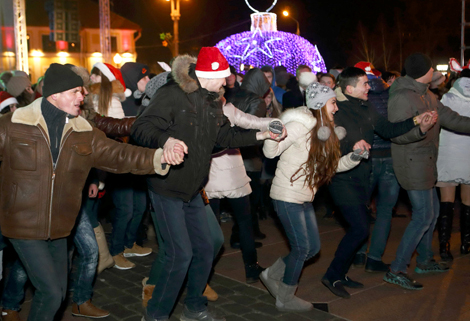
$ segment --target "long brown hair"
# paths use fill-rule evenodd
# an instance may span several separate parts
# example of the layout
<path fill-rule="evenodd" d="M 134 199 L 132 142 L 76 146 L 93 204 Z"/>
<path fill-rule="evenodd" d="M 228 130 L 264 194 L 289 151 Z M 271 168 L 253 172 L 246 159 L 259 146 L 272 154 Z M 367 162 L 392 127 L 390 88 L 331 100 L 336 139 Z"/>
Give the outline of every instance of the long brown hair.
<path fill-rule="evenodd" d="M 103 115 L 107 116 L 108 114 L 108 109 L 111 102 L 113 90 L 112 88 L 112 84 L 107 77 L 103 74 L 102 75 L 101 71 L 97 68 L 96 67 L 92 69 L 91 74 L 94 74 L 100 76 L 101 78 L 99 97 L 98 104 L 98 114 Z"/>
<path fill-rule="evenodd" d="M 310 132 L 310 146 L 307 160 L 305 164 L 307 173 L 305 183 L 311 189 L 318 188 L 323 185 L 329 183 L 336 172 L 339 160 L 341 156 L 339 140 L 334 131 L 334 123 L 328 118 L 326 106 L 323 105 L 321 114 L 319 110 L 310 110 L 317 121 L 316 125 Z M 321 116 L 323 119 L 323 125 L 328 127 L 331 131 L 330 137 L 325 141 L 321 141 L 317 136 L 318 130 L 322 125 Z"/>

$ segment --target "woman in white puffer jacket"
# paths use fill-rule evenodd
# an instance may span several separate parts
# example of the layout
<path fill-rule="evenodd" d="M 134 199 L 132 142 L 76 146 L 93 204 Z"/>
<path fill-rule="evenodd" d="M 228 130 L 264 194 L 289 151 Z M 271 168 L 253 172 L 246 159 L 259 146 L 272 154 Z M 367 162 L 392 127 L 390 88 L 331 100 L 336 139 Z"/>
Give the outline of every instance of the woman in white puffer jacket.
<path fill-rule="evenodd" d="M 320 249 L 320 241 L 316 219 L 312 203 L 315 193 L 320 186 L 329 182 L 336 172 L 349 170 L 359 164 L 361 157 L 352 153 L 341 157 L 339 141 L 346 134 L 343 127 L 334 128 L 333 115 L 338 109 L 336 105 L 336 95 L 332 89 L 315 82 L 309 85 L 306 91 L 307 107 L 300 107 L 286 110 L 280 117 L 286 128 L 288 135 L 283 141 L 265 141 L 263 149 L 265 156 L 269 158 L 280 157 L 272 184 L 270 195 L 274 202 L 274 207 L 287 235 L 290 245 L 291 251 L 285 258 L 280 258 L 270 267 L 261 273 L 260 278 L 269 291 L 276 299 L 276 308 L 281 311 L 307 311 L 313 308 L 312 304 L 294 296 L 298 281 L 305 261 L 318 253 Z"/>

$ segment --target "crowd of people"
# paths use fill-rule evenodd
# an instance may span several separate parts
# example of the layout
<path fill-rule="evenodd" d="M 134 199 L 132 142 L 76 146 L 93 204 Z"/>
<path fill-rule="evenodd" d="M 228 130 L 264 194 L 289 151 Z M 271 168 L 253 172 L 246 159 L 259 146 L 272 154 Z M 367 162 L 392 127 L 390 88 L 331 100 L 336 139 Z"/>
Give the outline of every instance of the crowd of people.
<path fill-rule="evenodd" d="M 415 291 L 424 287 L 406 273 L 413 254 L 417 250 L 416 274 L 447 272 L 453 259 L 450 244 L 456 189 L 460 184 L 461 200 L 460 212 L 461 254 L 470 253 L 470 172 L 466 165 L 470 115 L 465 105 L 470 101 L 470 71 L 461 67 L 450 79 L 435 71 L 430 57 L 418 52 L 407 57 L 402 73 L 376 70 L 369 61 L 315 75 L 308 65 L 299 65 L 294 76 L 281 66 L 265 66 L 238 73 L 216 47 L 203 47 L 197 57 L 182 54 L 171 61 L 171 70 L 154 75 L 146 64 L 130 61 L 119 68 L 98 61 L 90 71 L 79 66 L 52 63 L 34 85 L 25 72 L 16 70 L 0 73 L 0 209 L 1 249 L 13 253 L 5 262 L 4 285 L 1 301 L 3 321 L 18 320 L 27 280 L 31 282 L 35 290 L 28 320 L 53 320 L 69 289 L 73 289 L 73 316 L 101 318 L 111 313 L 92 304 L 94 279 L 107 268 L 134 269 L 132 257 L 152 254 L 152 248 L 144 247 L 146 226 L 153 221 L 159 250 L 148 276 L 142 282 L 144 321 L 169 319 L 183 284 L 188 287 L 180 320 L 226 320 L 208 310 L 208 301 L 217 300 L 217 293 L 209 286 L 211 269 L 224 241 L 220 225 L 222 211 L 231 211 L 234 220 L 229 246 L 241 249 L 247 284 L 261 281 L 275 300 L 275 307 L 281 311 L 299 312 L 314 309 L 312 304 L 295 295 L 304 263 L 319 253 L 321 245 L 313 201 L 318 190 L 323 190 L 329 206 L 346 221 L 346 231 L 321 281 L 335 296 L 350 298 L 347 288 L 362 288 L 363 284 L 348 277 L 350 265 L 365 266 L 366 272 L 382 272 L 386 282 Z M 290 252 L 265 269 L 259 265 L 257 251 L 266 235 L 260 230 L 259 219 L 278 218 L 289 243 Z M 382 261 L 400 188 L 407 192 L 412 208 L 411 219 L 402 237 L 394 261 L 389 264 Z M 440 262 L 436 261 L 431 246 L 435 225 L 438 229 Z M 108 242 L 100 222 L 105 214 L 112 219 L 112 232 Z M 376 220 L 370 234 L 372 198 L 375 202 Z M 104 191 L 112 206 L 103 207 Z"/>

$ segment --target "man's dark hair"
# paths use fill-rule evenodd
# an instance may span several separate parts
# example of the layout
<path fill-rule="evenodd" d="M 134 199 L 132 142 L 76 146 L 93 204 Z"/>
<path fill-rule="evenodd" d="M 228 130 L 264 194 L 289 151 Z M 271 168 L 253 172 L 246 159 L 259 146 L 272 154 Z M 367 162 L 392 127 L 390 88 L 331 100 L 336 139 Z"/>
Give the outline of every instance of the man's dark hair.
<path fill-rule="evenodd" d="M 340 79 L 339 84 L 344 94 L 345 92 L 346 94 L 346 89 L 348 85 L 351 86 L 356 87 L 360 77 L 365 76 L 367 76 L 366 75 L 365 71 L 359 68 L 353 67 L 348 67 L 342 71 L 340 75 L 341 75 Z"/>
<path fill-rule="evenodd" d="M 302 69 L 309 69 L 310 73 L 312 71 L 310 67 L 306 65 L 302 64 L 298 66 L 296 70 L 296 77 L 300 76 L 299 75 L 299 71 Z"/>
<path fill-rule="evenodd" d="M 260 69 L 264 72 L 269 72 L 274 76 L 272 67 L 268 66 L 264 66 Z"/>

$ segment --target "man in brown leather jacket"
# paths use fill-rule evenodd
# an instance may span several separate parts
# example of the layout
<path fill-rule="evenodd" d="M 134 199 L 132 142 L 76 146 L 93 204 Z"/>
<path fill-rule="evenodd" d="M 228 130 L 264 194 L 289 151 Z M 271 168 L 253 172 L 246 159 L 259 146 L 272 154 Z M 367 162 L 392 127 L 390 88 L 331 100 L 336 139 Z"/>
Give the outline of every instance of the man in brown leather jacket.
<path fill-rule="evenodd" d="M 82 90 L 83 80 L 68 67 L 58 64 L 52 64 L 46 72 L 44 81 L 43 98 L 0 119 L 0 159 L 2 163 L 0 169 L 0 227 L 3 235 L 9 238 L 27 272 L 28 276 L 36 290 L 32 305 L 29 319 L 52 320 L 65 295 L 67 275 L 66 237 L 70 234 L 75 222 L 81 202 L 81 193 L 89 171 L 92 167 L 116 173 L 155 174 L 165 175 L 169 168 L 162 169 L 163 150 L 147 149 L 119 143 L 105 137 L 104 133 L 91 126 L 86 120 L 79 116 L 80 104 L 83 99 Z"/>

